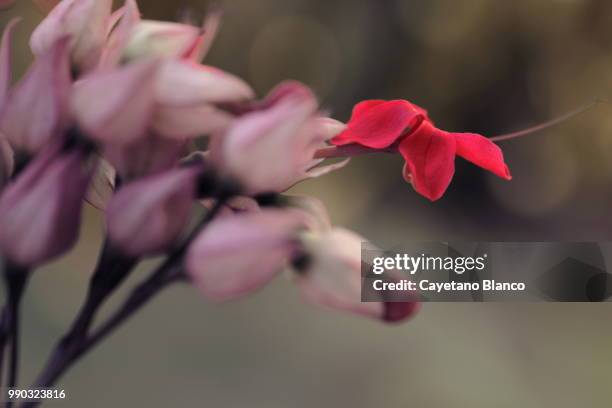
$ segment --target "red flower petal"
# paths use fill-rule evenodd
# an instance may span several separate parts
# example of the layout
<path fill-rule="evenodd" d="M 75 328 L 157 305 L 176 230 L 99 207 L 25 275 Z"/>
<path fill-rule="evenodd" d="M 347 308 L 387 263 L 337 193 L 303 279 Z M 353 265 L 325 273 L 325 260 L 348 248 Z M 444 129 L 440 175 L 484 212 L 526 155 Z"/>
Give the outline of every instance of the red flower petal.
<path fill-rule="evenodd" d="M 455 138 L 450 134 L 434 127 L 430 122 L 426 121 L 411 135 L 407 136 L 399 145 L 399 151 L 407 162 L 404 171 L 404 177 L 407 181 L 411 181 L 416 191 L 433 201 L 438 200 L 445 192 L 454 174 L 454 162 L 456 150 Z"/>
<path fill-rule="evenodd" d="M 380 149 L 388 147 L 404 134 L 407 129 L 413 127 L 424 118 L 423 110 L 404 100 L 397 100 L 385 102 L 379 100 L 363 101 L 355 106 L 352 117 L 344 131 L 332 139 L 331 143 L 335 145 L 344 145 L 354 143 L 376 149 Z"/>
<path fill-rule="evenodd" d="M 353 108 L 351 116 L 351 121 L 354 120 L 363 115 L 368 111 L 373 108 L 386 102 L 385 100 L 365 100 L 356 104 Z"/>
<path fill-rule="evenodd" d="M 452 133 L 456 141 L 456 151 L 458 155 L 474 164 L 487 170 L 502 178 L 509 180 L 512 178 L 509 170 L 504 161 L 503 153 L 497 145 L 487 138 L 477 134 L 469 133 Z"/>

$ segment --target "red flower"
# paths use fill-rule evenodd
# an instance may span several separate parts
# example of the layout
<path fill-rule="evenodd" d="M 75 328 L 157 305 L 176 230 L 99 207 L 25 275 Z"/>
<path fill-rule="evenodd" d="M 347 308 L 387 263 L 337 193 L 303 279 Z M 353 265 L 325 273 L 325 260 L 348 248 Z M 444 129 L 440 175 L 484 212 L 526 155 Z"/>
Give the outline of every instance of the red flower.
<path fill-rule="evenodd" d="M 405 100 L 386 101 L 382 100 L 370 100 L 359 103 L 354 107 L 351 118 L 345 130 L 332 139 L 331 143 L 337 146 L 356 144 L 378 150 L 397 150 L 404 158 L 406 162 L 403 172 L 404 178 L 413 185 L 416 191 L 432 201 L 438 200 L 445 192 L 454 174 L 454 160 L 457 155 L 507 180 L 512 179 L 509 170 L 505 163 L 501 149 L 486 137 L 472 133 L 452 133 L 438 129 L 428 116 L 427 111 Z"/>

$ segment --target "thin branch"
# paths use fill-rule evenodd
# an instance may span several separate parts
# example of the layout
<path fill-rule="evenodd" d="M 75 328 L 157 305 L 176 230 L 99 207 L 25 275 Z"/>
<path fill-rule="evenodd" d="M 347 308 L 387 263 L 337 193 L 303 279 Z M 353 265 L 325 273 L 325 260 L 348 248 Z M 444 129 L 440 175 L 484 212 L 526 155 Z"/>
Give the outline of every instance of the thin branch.
<path fill-rule="evenodd" d="M 213 207 L 187 237 L 148 278 L 136 287 L 130 294 L 124 303 L 111 317 L 89 336 L 80 339 L 77 343 L 67 344 L 60 342 L 32 388 L 43 388 L 52 386 L 68 369 L 97 344 L 108 336 L 130 317 L 138 311 L 160 292 L 171 284 L 185 279 L 182 268 L 183 258 L 190 244 L 204 227 L 215 218 L 230 197 L 219 198 Z M 39 405 L 41 401 L 30 401 L 23 404 L 23 408 L 31 408 Z"/>

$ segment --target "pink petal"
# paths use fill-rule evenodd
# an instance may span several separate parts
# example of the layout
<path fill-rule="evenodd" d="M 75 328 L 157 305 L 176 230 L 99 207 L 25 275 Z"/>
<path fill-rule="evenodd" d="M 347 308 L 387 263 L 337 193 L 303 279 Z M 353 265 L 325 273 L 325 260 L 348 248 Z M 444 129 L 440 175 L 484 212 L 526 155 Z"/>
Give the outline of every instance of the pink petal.
<path fill-rule="evenodd" d="M 492 141 L 480 135 L 471 133 L 452 133 L 451 135 L 455 137 L 458 155 L 474 164 L 487 170 L 504 179 L 509 180 L 512 178 L 508 167 L 505 163 L 503 154 L 500 148 Z"/>
<path fill-rule="evenodd" d="M 71 83 L 67 51 L 67 39 L 63 39 L 54 44 L 52 48 L 37 58 L 22 80 L 10 92 L 7 101 L 0 117 L 0 130 L 9 141 L 14 149 L 34 154 L 54 139 L 61 137 L 67 122 L 67 107 Z"/>
<path fill-rule="evenodd" d="M 154 109 L 154 84 L 159 65 L 157 60 L 130 64 L 125 67 L 111 71 L 94 73 L 75 84 L 72 97 L 72 109 L 77 120 L 82 129 L 92 138 L 101 142 L 117 144 L 129 144 L 143 137 L 151 121 Z"/>
<path fill-rule="evenodd" d="M 287 210 L 271 209 L 263 209 L 262 211 L 241 213 L 216 219 L 200 233 L 189 249 L 186 262 L 187 270 L 195 285 L 207 298 L 218 301 L 235 299 L 257 291 L 277 275 L 284 267 L 295 249 L 295 234 L 305 226 L 304 213 Z"/>
<path fill-rule="evenodd" d="M 108 22 L 111 14 L 112 0 L 64 0 L 58 4 L 33 32 L 30 41 L 30 45 L 35 55 L 40 55 L 46 52 L 59 39 L 69 36 L 72 62 L 83 71 L 88 71 L 95 67 L 98 63 L 101 51 L 106 39 Z"/>
<path fill-rule="evenodd" d="M 364 101 L 355 107 L 354 113 L 345 130 L 330 141 L 335 145 L 343 145 L 355 143 L 368 147 L 378 149 L 389 147 L 394 143 L 408 130 L 418 125 L 424 118 L 423 113 L 407 101 L 399 100 L 385 102 L 377 101 Z"/>
<path fill-rule="evenodd" d="M 438 200 L 444 193 L 448 187 L 454 174 L 454 164 L 456 149 L 455 138 L 448 133 L 435 128 L 430 122 L 424 121 L 414 133 L 406 137 L 399 145 L 399 150 L 406 161 L 404 176 L 406 180 L 412 183 L 416 191 L 433 201 Z"/>

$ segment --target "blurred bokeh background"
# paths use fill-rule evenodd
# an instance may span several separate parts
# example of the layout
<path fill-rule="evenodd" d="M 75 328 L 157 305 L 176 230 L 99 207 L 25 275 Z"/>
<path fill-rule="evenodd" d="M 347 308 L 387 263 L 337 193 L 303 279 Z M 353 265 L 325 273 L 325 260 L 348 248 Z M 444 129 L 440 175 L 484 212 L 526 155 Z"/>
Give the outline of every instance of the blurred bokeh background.
<path fill-rule="evenodd" d="M 208 304 L 190 287 L 173 287 L 81 362 L 61 383 L 69 399 L 48 406 L 87 407 L 131 406 L 310 407 L 609 407 L 612 400 L 612 306 L 604 304 L 425 304 L 416 319 L 396 328 L 303 305 L 288 282 L 280 279 L 259 294 L 243 301 L 221 305 Z M 225 13 L 222 29 L 206 62 L 244 77 L 262 95 L 284 78 L 299 79 L 316 89 L 324 108 L 339 120 L 348 120 L 353 103 L 370 98 L 405 98 L 427 108 L 441 128 L 492 135 L 525 128 L 597 99 L 612 97 L 612 4 L 607 0 L 413 0 L 227 0 L 221 3 Z M 612 218 L 609 214 L 612 191 L 612 106 L 602 104 L 556 128 L 501 144 L 515 179 L 506 183 L 458 159 L 455 179 L 444 199 L 432 204 L 424 199 L 401 179 L 402 158 L 386 155 L 357 158 L 344 170 L 296 187 L 295 192 L 320 197 L 329 207 L 334 223 L 353 228 L 381 246 L 392 246 L 406 240 L 609 240 L 612 236 Z M 67 257 L 37 272 L 25 297 L 22 385 L 28 384 L 79 306 L 102 236 L 102 218 L 88 208 L 81 244 Z M 21 74 L 29 63 L 28 34 L 43 15 L 27 0 L 19 0 L 13 8 L 1 12 L 1 26 L 16 14 L 25 17 L 19 30 L 15 68 Z M 174 20 L 203 15 L 207 1 L 139 1 L 145 18 Z M 143 277 L 145 267 L 127 285 Z"/>

